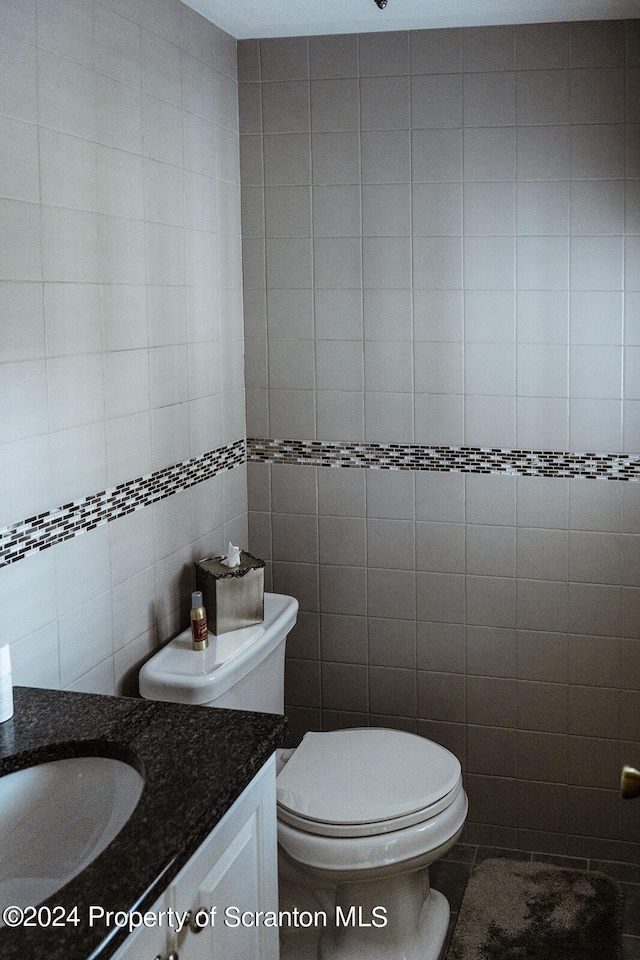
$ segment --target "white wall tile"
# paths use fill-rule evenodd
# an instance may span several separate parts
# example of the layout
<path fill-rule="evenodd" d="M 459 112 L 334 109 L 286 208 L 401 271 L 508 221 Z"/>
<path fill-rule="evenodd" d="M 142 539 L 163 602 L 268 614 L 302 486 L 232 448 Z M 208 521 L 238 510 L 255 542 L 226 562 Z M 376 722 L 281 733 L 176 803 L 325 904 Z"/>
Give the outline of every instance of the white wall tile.
<path fill-rule="evenodd" d="M 95 141 L 97 132 L 97 112 L 96 75 L 83 66 L 40 51 L 38 57 L 38 120 L 43 126 L 52 128 L 64 133 Z"/>
<path fill-rule="evenodd" d="M 151 510 L 141 509 L 107 526 L 109 540 L 111 579 L 113 585 L 120 583 L 135 575 L 137 571 L 145 569 L 150 563 L 154 555 L 153 530 L 153 514 Z"/>
<path fill-rule="evenodd" d="M 566 236 L 569 231 L 569 183 L 565 181 L 549 182 L 534 181 L 517 183 L 517 231 L 519 235 L 535 235 L 546 236 L 555 235 Z"/>
<path fill-rule="evenodd" d="M 517 388 L 519 396 L 567 397 L 568 388 L 568 351 L 566 345 L 556 344 L 519 344 L 517 348 Z"/>
<path fill-rule="evenodd" d="M 95 283 L 100 281 L 100 265 L 98 231 L 98 218 L 96 214 L 79 210 L 70 210 L 42 206 L 42 231 L 43 271 L 45 280 L 84 283 Z"/>
<path fill-rule="evenodd" d="M 516 297 L 517 321 L 517 341 L 523 343 L 566 343 L 568 339 L 568 292 L 559 290 L 518 290 Z"/>
<path fill-rule="evenodd" d="M 573 181 L 571 185 L 571 207 L 570 226 L 572 235 L 586 235 L 590 236 L 598 234 L 619 235 L 624 234 L 625 218 L 625 194 L 623 181 L 600 181 Z"/>
<path fill-rule="evenodd" d="M 112 657 L 109 657 L 100 664 L 89 671 L 81 677 L 69 684 L 66 689 L 79 692 L 96 693 L 111 696 L 115 695 L 115 685 L 114 662 Z"/>
<path fill-rule="evenodd" d="M 151 407 L 153 408 L 182 403 L 188 399 L 188 381 L 187 350 L 186 345 L 173 345 L 162 347 L 154 347 L 149 352 L 150 398 Z"/>
<path fill-rule="evenodd" d="M 191 230 L 186 230 L 184 235 L 185 255 L 185 279 L 188 286 L 201 287 L 212 287 L 216 285 L 219 275 L 226 277 L 225 270 L 221 269 L 218 262 L 220 258 L 220 244 L 217 235 L 210 232 Z"/>
<path fill-rule="evenodd" d="M 150 384 L 149 361 L 149 351 L 143 350 L 125 350 L 104 354 L 103 361 L 105 414 L 107 419 L 133 414 L 149 409 Z"/>
<path fill-rule="evenodd" d="M 105 423 L 100 422 L 58 431 L 50 434 L 50 457 L 52 476 L 52 499 L 55 504 L 60 504 L 87 496 L 86 490 L 98 491 L 106 487 Z"/>
<path fill-rule="evenodd" d="M 6 0 L 3 9 L 3 32 L 13 37 L 25 40 L 33 44 L 36 39 L 36 0 Z"/>
<path fill-rule="evenodd" d="M 145 227 L 146 245 L 147 281 L 153 284 L 168 284 L 185 285 L 185 258 L 184 229 L 163 224 L 147 223 Z"/>
<path fill-rule="evenodd" d="M 115 694 L 119 696 L 137 696 L 139 692 L 138 675 L 143 663 L 156 651 L 156 643 L 153 631 L 148 631 L 114 653 Z"/>
<path fill-rule="evenodd" d="M 0 584 L 0 627 L 5 642 L 12 643 L 55 621 L 56 617 L 56 606 L 54 560 L 51 550 L 30 555 L 21 561 L 4 568 Z M 28 604 L 23 601 L 26 596 L 31 598 Z"/>
<path fill-rule="evenodd" d="M 3 444 L 0 450 L 3 468 L 0 474 L 0 524 L 4 526 L 18 521 L 23 518 L 48 510 L 52 501 L 49 456 L 49 441 L 46 433 L 24 440 L 18 440 Z"/>
<path fill-rule="evenodd" d="M 182 79 L 182 106 L 184 110 L 205 118 L 211 121 L 215 121 L 214 90 L 214 72 L 212 66 L 191 56 L 183 51 L 181 59 Z"/>
<path fill-rule="evenodd" d="M 60 684 L 58 626 L 55 621 L 11 644 L 12 676 L 13 684 L 58 689 Z"/>
<path fill-rule="evenodd" d="M 183 156 L 183 143 L 180 134 L 180 124 L 183 115 L 179 109 L 171 104 L 144 94 L 142 101 L 143 129 L 143 147 L 144 155 L 169 164 L 181 165 Z"/>
<path fill-rule="evenodd" d="M 461 127 L 463 98 L 461 76 L 454 74 L 437 74 L 433 75 L 414 76 L 411 81 L 411 114 L 412 126 L 417 129 Z M 392 124 L 392 126 L 402 126 L 402 124 Z M 368 129 L 376 128 L 368 125 Z"/>
<path fill-rule="evenodd" d="M 143 27 L 162 37 L 169 38 L 177 40 L 181 35 L 181 5 L 179 0 L 141 0 L 140 22 Z"/>
<path fill-rule="evenodd" d="M 571 78 L 571 122 L 579 124 L 590 123 L 622 123 L 625 117 L 624 106 L 625 96 L 623 68 L 590 68 L 572 70 Z"/>
<path fill-rule="evenodd" d="M 576 124 L 571 126 L 571 175 L 576 178 L 595 179 L 603 178 L 610 179 L 624 176 L 625 138 L 625 127 L 623 123 L 613 124 L 604 123 L 602 124 Z"/>
<path fill-rule="evenodd" d="M 568 67 L 569 63 L 569 25 L 564 23 L 519 24 L 516 28 L 516 66 L 522 70 L 531 69 L 542 69 Z"/>
<path fill-rule="evenodd" d="M 462 30 L 463 49 L 462 70 L 470 72 L 486 70 L 512 70 L 515 65 L 515 30 L 513 26 L 468 27 Z"/>
<path fill-rule="evenodd" d="M 98 353 L 102 348 L 100 302 L 100 290 L 98 284 L 46 283 L 44 287 L 44 307 L 46 323 L 47 353 L 49 357 L 75 354 Z"/>
<path fill-rule="evenodd" d="M 179 403 L 152 410 L 151 419 L 152 443 L 152 466 L 153 470 L 187 459 L 190 455 L 189 432 L 189 412 L 188 403 Z"/>
<path fill-rule="evenodd" d="M 464 239 L 464 286 L 470 289 L 487 290 L 512 290 L 515 285 L 515 255 L 514 238 L 506 236 L 491 236 L 475 237 L 471 236 Z"/>
<path fill-rule="evenodd" d="M 506 71 L 502 72 L 470 73 L 465 75 L 463 84 L 464 102 L 463 120 L 465 126 L 476 126 L 483 127 L 512 125 L 515 121 L 516 97 L 515 73 Z"/>
<path fill-rule="evenodd" d="M 180 48 L 173 43 L 167 41 L 153 34 L 143 30 L 141 36 L 141 43 L 143 74 L 143 89 L 145 93 L 180 106 L 182 101 L 181 72 L 181 63 Z"/>
<path fill-rule="evenodd" d="M 142 284 L 145 278 L 145 228 L 143 222 L 114 217 L 100 216 L 99 221 L 100 277 L 102 283 L 111 284 L 119 283 L 128 284 Z"/>
<path fill-rule="evenodd" d="M 38 162 L 38 134 L 37 127 L 9 117 L 0 117 L 0 191 L 3 197 L 37 203 L 40 199 L 40 192 Z"/>
<path fill-rule="evenodd" d="M 460 445 L 464 444 L 464 396 L 460 394 L 424 394 L 416 393 L 414 397 L 414 439 L 416 443 L 427 444 L 449 444 Z"/>
<path fill-rule="evenodd" d="M 156 560 L 160 560 L 172 554 L 186 546 L 193 541 L 191 523 L 191 491 L 187 490 L 168 498 L 164 499 L 153 505 L 154 550 Z"/>
<path fill-rule="evenodd" d="M 464 224 L 466 236 L 513 236 L 515 232 L 515 183 L 466 183 L 464 190 Z"/>
<path fill-rule="evenodd" d="M 11 522 L 220 445 L 224 428 L 233 440 L 244 434 L 244 401 L 235 348 L 232 367 L 236 374 L 229 400 L 219 403 L 219 282 L 223 285 L 224 332 L 239 339 L 242 323 L 235 41 L 175 0 L 111 0 L 95 5 L 66 0 L 38 4 L 34 2 L 12 3 L 6 6 L 0 43 L 4 76 L 0 101 L 2 196 L 0 200 L 0 289 L 5 327 L 1 395 L 5 471 L 2 475 L 3 522 Z M 108 533 L 104 526 L 41 557 L 57 561 L 57 579 L 52 575 L 51 627 L 42 641 L 51 649 L 50 670 L 42 672 L 34 658 L 39 622 L 15 622 L 15 629 L 31 634 L 23 649 L 24 681 L 113 693 L 116 688 L 112 644 L 77 645 L 73 608 L 97 596 L 111 609 L 109 557 L 96 547 Z M 150 556 L 139 524 L 140 550 L 131 541 L 116 553 L 116 585 L 148 566 Z M 179 628 L 184 597 L 179 587 L 170 609 L 147 608 L 148 623 L 123 641 L 156 634 L 155 616 L 165 631 Z M 65 559 L 76 553 L 90 577 L 77 577 Z M 203 345 L 187 364 L 187 336 Z M 217 251 L 215 230 L 229 238 L 228 249 Z M 20 561 L 22 574 L 31 576 L 33 560 Z M 12 583 L 16 576 L 3 569 L 0 583 Z M 119 672 L 131 670 L 131 658 L 121 658 Z M 190 233 L 183 232 L 185 195 Z M 59 667 L 58 615 L 64 668 Z M 154 377 L 150 378 L 148 349 L 150 344 Z M 150 413 L 151 402 L 169 404 Z M 155 600 L 155 574 L 148 594 Z M 184 158 L 191 174 L 183 179 Z M 216 175 L 228 178 L 218 189 Z M 184 549 L 191 554 L 190 531 Z M 222 126 L 217 141 L 214 120 Z"/>
<path fill-rule="evenodd" d="M 94 11 L 80 0 L 52 0 L 46 3 L 37 2 L 37 34 L 39 46 L 60 57 L 78 62 L 89 68 L 93 66 Z"/>
<path fill-rule="evenodd" d="M 413 419 L 413 405 L 411 393 L 392 392 L 386 393 L 368 391 L 365 395 L 365 439 L 376 442 L 383 442 L 383 437 L 390 438 L 390 442 L 400 443 L 405 442 L 412 442 L 414 436 Z"/>
<path fill-rule="evenodd" d="M 2 92 L 0 96 L 0 114 L 29 122 L 36 122 L 38 115 L 36 55 L 35 47 L 13 36 L 3 33 L 0 37 L 0 62 L 4 64 Z"/>
<path fill-rule="evenodd" d="M 519 71 L 517 75 L 516 90 L 516 115 L 518 124 L 527 125 L 550 124 L 564 124 L 569 122 L 570 110 L 570 72 L 566 70 L 534 70 L 532 71 Z"/>
<path fill-rule="evenodd" d="M 522 236 L 517 239 L 516 275 L 518 288 L 522 290 L 567 290 L 569 282 L 569 246 L 566 238 L 559 236 Z"/>
<path fill-rule="evenodd" d="M 569 447 L 568 420 L 569 403 L 567 399 L 552 397 L 530 397 L 518 396 L 516 407 L 516 440 L 518 449 L 544 449 L 565 450 Z"/>
<path fill-rule="evenodd" d="M 148 566 L 133 576 L 115 585 L 112 592 L 113 612 L 113 627 L 114 649 L 118 649 L 146 631 L 153 622 L 153 609 L 156 591 L 154 566 Z"/>
<path fill-rule="evenodd" d="M 42 285 L 37 283 L 22 283 L 0 282 L 0 362 L 5 362 L 38 359 L 45 356 L 45 336 Z"/>
<path fill-rule="evenodd" d="M 12 200 L 0 200 L 0 272 L 3 278 L 9 280 L 42 280 L 42 254 L 40 238 L 40 209 L 38 205 Z"/>
<path fill-rule="evenodd" d="M 52 431 L 63 430 L 102 420 L 105 408 L 102 360 L 100 354 L 88 354 L 80 356 L 65 356 L 52 358 L 47 362 L 49 395 L 50 423 Z"/>
<path fill-rule="evenodd" d="M 64 616 L 82 608 L 88 600 L 99 599 L 104 602 L 110 582 L 109 532 L 107 526 L 103 525 L 81 536 L 65 542 L 55 553 L 56 569 L 56 583 L 58 591 L 58 615 Z M 111 614 L 109 601 L 109 609 L 105 618 L 110 624 Z"/>
<path fill-rule="evenodd" d="M 551 126 L 526 126 L 517 128 L 517 160 L 518 176 L 523 180 L 563 180 L 569 177 L 571 165 L 571 135 L 574 129 L 567 125 Z M 590 153 L 584 150 L 584 169 L 590 166 Z"/>
<path fill-rule="evenodd" d="M 570 282 L 571 289 L 612 291 L 622 289 L 623 281 L 623 242 L 621 237 L 589 236 L 571 238 Z"/>
<path fill-rule="evenodd" d="M 471 395 L 465 399 L 465 444 L 473 446 L 487 446 L 493 442 L 498 446 L 507 448 L 515 445 L 515 398 L 506 396 L 477 395 Z M 495 441 L 490 441 L 489 436 L 495 437 Z"/>
<path fill-rule="evenodd" d="M 104 350 L 130 349 L 147 346 L 149 341 L 147 317 L 146 288 L 142 285 L 102 285 L 101 290 L 101 300 Z"/>
<path fill-rule="evenodd" d="M 109 78 L 98 76 L 96 80 L 96 104 L 97 108 L 96 139 L 100 142 L 117 149 L 127 150 L 133 153 L 141 153 L 143 149 L 142 100 L 141 92 Z"/>
<path fill-rule="evenodd" d="M 570 338 L 572 343 L 593 344 L 621 344 L 623 333 L 623 316 L 622 303 L 623 297 L 621 292 L 583 291 L 572 291 L 570 297 Z M 626 344 L 633 341 L 625 337 Z"/>
<path fill-rule="evenodd" d="M 589 397 L 619 399 L 622 395 L 622 370 L 623 352 L 621 346 L 597 345 L 572 345 L 570 349 L 570 369 L 569 373 L 570 393 L 571 397 Z"/>
<path fill-rule="evenodd" d="M 144 219 L 143 166 L 142 158 L 98 143 L 96 150 L 97 176 L 97 209 L 100 214 L 137 219 Z"/>
<path fill-rule="evenodd" d="M 216 411 L 212 412 L 212 405 L 219 406 L 218 397 L 208 397 L 189 401 L 190 455 L 194 457 L 215 449 L 223 443 L 222 434 L 221 415 Z"/>
<path fill-rule="evenodd" d="M 618 400 L 572 399 L 570 403 L 570 428 L 569 441 L 571 449 L 576 450 L 604 452 L 619 450 L 622 442 L 621 430 L 622 422 L 622 402 Z"/>
<path fill-rule="evenodd" d="M 107 485 L 111 487 L 130 479 L 150 473 L 152 469 L 151 430 L 150 412 L 146 411 L 140 413 L 127 415 L 108 420 L 105 425 L 107 472 Z"/>
<path fill-rule="evenodd" d="M 46 362 L 41 360 L 2 364 L 2 376 L 0 380 L 0 403 L 2 410 L 0 437 L 3 443 L 47 433 L 49 423 Z"/>
<path fill-rule="evenodd" d="M 417 289 L 436 289 L 459 290 L 463 288 L 462 255 L 462 238 L 448 237 L 416 237 L 413 241 L 413 286 Z"/>
<path fill-rule="evenodd" d="M 487 343 L 467 343 L 465 347 L 465 393 L 470 394 L 501 395 L 513 395 L 515 390 L 514 348 L 511 344 Z"/>
<path fill-rule="evenodd" d="M 94 45 L 94 66 L 96 71 L 113 79 L 137 88 L 142 86 L 141 31 L 126 18 L 116 12 L 99 5 L 95 10 Z"/>
<path fill-rule="evenodd" d="M 448 29 L 446 30 L 427 30 L 411 31 L 410 36 L 411 60 L 411 72 L 420 74 L 434 72 L 439 73 L 460 72 L 462 68 L 462 31 L 458 29 Z"/>

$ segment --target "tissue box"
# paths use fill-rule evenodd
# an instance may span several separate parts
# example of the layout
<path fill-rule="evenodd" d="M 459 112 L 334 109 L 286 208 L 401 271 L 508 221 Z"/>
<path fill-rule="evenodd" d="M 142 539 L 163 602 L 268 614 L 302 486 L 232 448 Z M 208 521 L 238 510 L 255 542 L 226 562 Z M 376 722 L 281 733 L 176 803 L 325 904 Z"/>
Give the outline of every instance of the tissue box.
<path fill-rule="evenodd" d="M 217 635 L 257 623 L 262 622 L 264 618 L 264 562 L 241 550 L 240 556 L 241 564 L 231 568 L 219 562 L 225 557 L 203 559 L 195 563 L 196 579 L 196 589 L 202 591 L 209 631 Z"/>

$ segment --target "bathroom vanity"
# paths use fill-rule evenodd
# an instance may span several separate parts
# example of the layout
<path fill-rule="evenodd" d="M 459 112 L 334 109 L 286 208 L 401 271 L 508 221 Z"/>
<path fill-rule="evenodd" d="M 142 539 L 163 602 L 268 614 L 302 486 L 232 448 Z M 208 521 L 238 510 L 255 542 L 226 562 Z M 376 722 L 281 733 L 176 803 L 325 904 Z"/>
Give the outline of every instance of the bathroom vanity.
<path fill-rule="evenodd" d="M 113 960 L 147 960 L 177 958 L 181 960 L 212 960 L 219 957 L 228 960 L 279 960 L 278 928 L 261 923 L 263 912 L 277 910 L 278 898 L 277 871 L 277 841 L 275 795 L 275 757 L 272 756 L 160 897 L 150 909 L 150 921 L 173 911 L 174 925 L 139 927 L 114 955 Z"/>
<path fill-rule="evenodd" d="M 249 920 L 261 910 L 277 910 L 277 887 L 275 789 L 275 750 L 287 728 L 283 716 L 30 688 L 14 688 L 15 715 L 0 727 L 0 775 L 67 757 L 112 757 L 135 767 L 145 780 L 139 802 L 117 836 L 85 869 L 44 901 L 33 926 L 0 927 L 0 955 L 5 960 L 23 960 L 27 957 L 55 960 L 154 960 L 177 952 L 182 960 L 209 960 L 213 955 L 250 960 L 277 958 L 277 929 L 236 920 L 244 912 Z M 134 931 L 117 923 L 134 912 L 149 918 Z"/>

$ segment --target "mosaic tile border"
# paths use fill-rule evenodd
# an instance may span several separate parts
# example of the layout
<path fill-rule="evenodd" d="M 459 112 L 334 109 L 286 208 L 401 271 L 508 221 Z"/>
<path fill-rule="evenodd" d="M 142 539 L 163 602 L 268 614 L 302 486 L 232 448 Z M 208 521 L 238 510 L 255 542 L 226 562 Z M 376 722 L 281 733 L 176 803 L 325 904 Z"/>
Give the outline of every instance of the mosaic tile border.
<path fill-rule="evenodd" d="M 44 550 L 200 483 L 236 466 L 246 462 L 246 442 L 244 438 L 193 458 L 174 464 L 140 477 L 21 521 L 0 531 L 0 568 L 18 561 L 32 553 Z"/>
<path fill-rule="evenodd" d="M 243 438 L 219 448 L 18 522 L 0 531 L 0 568 L 105 524 L 202 482 L 247 461 L 349 468 L 452 472 L 617 480 L 640 482 L 640 455 L 518 450 L 494 448 L 435 446 L 412 444 Z"/>
<path fill-rule="evenodd" d="M 640 455 L 504 449 L 500 448 L 436 446 L 407 444 L 305 440 L 257 439 L 251 437 L 247 442 L 247 460 L 251 462 L 265 462 L 336 467 L 490 474 L 501 473 L 522 476 L 640 481 Z"/>

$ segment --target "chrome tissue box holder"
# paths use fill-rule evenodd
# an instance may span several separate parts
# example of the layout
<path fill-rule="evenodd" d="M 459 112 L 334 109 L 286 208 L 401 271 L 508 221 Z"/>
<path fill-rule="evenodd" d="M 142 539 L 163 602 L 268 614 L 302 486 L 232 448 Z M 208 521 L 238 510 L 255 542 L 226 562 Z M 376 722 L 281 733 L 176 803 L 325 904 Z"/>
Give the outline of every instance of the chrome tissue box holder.
<path fill-rule="evenodd" d="M 240 565 L 233 567 L 222 564 L 224 557 L 206 558 L 195 562 L 196 582 L 196 589 L 202 591 L 209 631 L 217 635 L 261 622 L 264 618 L 264 561 L 256 558 L 244 551 L 240 551 Z"/>

